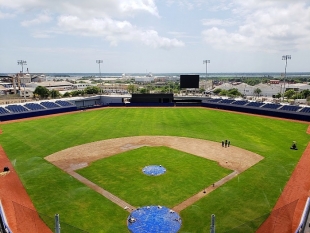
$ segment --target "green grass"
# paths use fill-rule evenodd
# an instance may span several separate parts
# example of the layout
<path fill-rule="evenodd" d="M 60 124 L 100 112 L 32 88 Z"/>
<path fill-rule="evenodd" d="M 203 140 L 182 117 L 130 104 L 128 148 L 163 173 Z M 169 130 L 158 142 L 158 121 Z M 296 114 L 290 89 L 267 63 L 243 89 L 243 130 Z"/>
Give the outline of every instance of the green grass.
<path fill-rule="evenodd" d="M 14 166 L 39 212 L 52 217 L 56 213 L 60 214 L 61 221 L 93 233 L 108 232 L 128 232 L 126 224 L 127 212 L 95 192 L 56 167 L 44 160 L 45 156 L 70 147 L 90 142 L 112 138 L 146 135 L 160 135 L 179 136 L 197 138 L 219 142 L 224 139 L 229 139 L 233 145 L 255 152 L 265 157 L 261 162 L 227 183 L 206 197 L 181 212 L 183 224 L 180 232 L 195 232 L 200 233 L 209 232 L 210 214 L 216 214 L 218 232 L 224 232 L 264 215 L 271 211 L 299 159 L 310 140 L 310 136 L 306 134 L 307 124 L 290 122 L 278 120 L 198 108 L 107 108 L 102 110 L 80 112 L 73 114 L 6 124 L 1 126 L 3 133 L 0 137 L 0 142 Z M 289 149 L 293 140 L 297 142 L 299 150 L 295 151 Z M 197 175 L 197 181 L 204 177 Z M 122 193 L 121 186 L 116 192 Z M 141 204 L 145 197 L 141 198 Z"/>
<path fill-rule="evenodd" d="M 176 205 L 182 202 L 193 195 L 232 172 L 219 166 L 216 162 L 192 155 L 166 147 L 143 147 L 138 149 L 133 150 L 94 162 L 90 166 L 77 171 L 78 173 L 134 206 L 163 205 L 171 208 Z M 147 165 L 161 165 L 167 169 L 165 174 L 158 176 L 147 176 L 141 171 Z"/>

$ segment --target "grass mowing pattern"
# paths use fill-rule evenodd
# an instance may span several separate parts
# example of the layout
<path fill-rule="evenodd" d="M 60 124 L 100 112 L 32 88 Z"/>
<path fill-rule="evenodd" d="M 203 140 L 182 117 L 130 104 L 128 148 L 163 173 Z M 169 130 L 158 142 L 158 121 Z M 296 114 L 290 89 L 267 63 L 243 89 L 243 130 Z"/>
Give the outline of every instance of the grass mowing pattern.
<path fill-rule="evenodd" d="M 105 189 L 135 206 L 159 205 L 163 205 L 170 208 L 180 203 L 215 182 L 232 172 L 232 171 L 221 167 L 215 162 L 180 151 L 165 147 L 142 147 L 94 162 L 90 166 L 77 171 L 80 174 Z M 151 164 L 162 165 L 167 169 L 165 174 L 158 176 L 147 176 L 142 171 L 143 167 Z"/>
<path fill-rule="evenodd" d="M 18 173 L 39 212 L 52 216 L 59 212 L 62 221 L 87 231 L 96 233 L 107 232 L 128 232 L 125 220 L 128 213 L 44 160 L 45 156 L 66 148 L 86 143 L 105 139 L 129 136 L 154 135 L 182 136 L 217 141 L 229 139 L 233 145 L 255 152 L 265 157 L 261 162 L 195 204 L 180 213 L 184 224 L 179 232 L 209 232 L 210 214 L 216 214 L 217 222 L 217 231 L 222 232 L 229 230 L 243 223 L 270 212 L 306 146 L 310 140 L 310 136 L 306 134 L 307 123 L 296 123 L 278 120 L 198 108 L 107 108 L 97 111 L 85 111 L 67 115 L 1 125 L 3 133 L 0 137 L 0 142 Z M 289 149 L 293 140 L 297 142 L 299 150 L 295 151 Z"/>

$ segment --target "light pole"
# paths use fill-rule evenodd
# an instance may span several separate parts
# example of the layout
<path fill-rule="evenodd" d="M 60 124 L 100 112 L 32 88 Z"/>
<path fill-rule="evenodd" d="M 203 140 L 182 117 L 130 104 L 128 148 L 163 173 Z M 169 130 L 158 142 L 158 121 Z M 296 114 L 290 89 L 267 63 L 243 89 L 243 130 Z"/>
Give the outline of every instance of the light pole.
<path fill-rule="evenodd" d="M 203 60 L 203 64 L 206 64 L 206 89 L 207 87 L 207 67 L 209 62 L 210 64 L 210 60 Z M 211 84 L 211 90 L 213 87 L 211 82 Z"/>
<path fill-rule="evenodd" d="M 100 81 L 101 79 L 101 71 L 100 64 L 103 63 L 103 60 L 96 60 L 96 63 L 99 64 L 99 71 Z M 101 84 L 100 93 L 102 93 L 102 82 Z"/>
<path fill-rule="evenodd" d="M 209 62 L 210 64 L 210 60 L 203 60 L 203 64 L 206 64 L 206 79 L 207 77 L 207 66 Z"/>
<path fill-rule="evenodd" d="M 24 98 L 26 101 L 25 87 L 25 82 L 23 72 L 23 66 L 26 65 L 27 65 L 27 61 L 23 60 L 19 60 L 18 59 L 17 64 L 22 66 L 22 74 L 24 85 Z"/>
<path fill-rule="evenodd" d="M 287 63 L 288 62 L 286 61 L 291 59 L 291 55 L 283 55 L 282 58 L 282 60 L 285 60 L 285 68 L 284 79 L 283 94 L 283 102 L 284 100 L 285 87 L 286 77 Z"/>
<path fill-rule="evenodd" d="M 101 73 L 100 64 L 103 63 L 103 60 L 96 60 L 96 63 L 99 64 L 99 73 L 101 79 Z"/>

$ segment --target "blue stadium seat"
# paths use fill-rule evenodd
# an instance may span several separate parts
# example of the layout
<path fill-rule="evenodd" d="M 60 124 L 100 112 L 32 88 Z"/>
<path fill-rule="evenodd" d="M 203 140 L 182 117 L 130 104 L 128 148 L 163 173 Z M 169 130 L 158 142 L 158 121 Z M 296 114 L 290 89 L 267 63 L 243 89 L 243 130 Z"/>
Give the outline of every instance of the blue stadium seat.
<path fill-rule="evenodd" d="M 0 114 L 5 114 L 10 113 L 8 110 L 2 107 L 0 107 Z"/>
<path fill-rule="evenodd" d="M 296 112 L 300 109 L 302 108 L 298 106 L 286 105 L 284 105 L 284 106 L 280 108 L 280 110 L 289 111 L 295 111 Z"/>
<path fill-rule="evenodd" d="M 44 110 L 45 109 L 42 105 L 35 103 L 26 103 L 24 106 L 29 109 L 34 111 L 39 110 Z"/>
<path fill-rule="evenodd" d="M 60 108 L 60 105 L 57 104 L 53 102 L 44 101 L 46 102 L 41 102 L 40 104 L 47 108 L 51 109 L 54 108 Z"/>
<path fill-rule="evenodd" d="M 262 108 L 275 109 L 277 109 L 282 106 L 279 104 L 268 103 L 263 105 L 262 104 Z"/>
<path fill-rule="evenodd" d="M 235 101 L 236 100 L 228 99 L 223 99 L 223 100 L 218 103 L 220 103 L 229 104 Z"/>
<path fill-rule="evenodd" d="M 59 104 L 61 106 L 65 107 L 69 106 L 73 106 L 73 104 L 67 101 L 59 100 L 55 101 L 55 103 Z"/>
<path fill-rule="evenodd" d="M 232 103 L 232 104 L 239 105 L 245 105 L 249 102 L 245 100 L 238 100 L 233 102 Z"/>
<path fill-rule="evenodd" d="M 30 111 L 24 107 L 20 105 L 9 105 L 5 107 L 11 112 L 17 113 L 21 112 L 25 112 Z"/>
<path fill-rule="evenodd" d="M 302 108 L 299 112 L 308 113 L 310 113 L 310 107 L 306 107 Z"/>
<path fill-rule="evenodd" d="M 256 107 L 260 107 L 265 103 L 258 102 L 251 102 L 246 105 L 247 106 Z"/>

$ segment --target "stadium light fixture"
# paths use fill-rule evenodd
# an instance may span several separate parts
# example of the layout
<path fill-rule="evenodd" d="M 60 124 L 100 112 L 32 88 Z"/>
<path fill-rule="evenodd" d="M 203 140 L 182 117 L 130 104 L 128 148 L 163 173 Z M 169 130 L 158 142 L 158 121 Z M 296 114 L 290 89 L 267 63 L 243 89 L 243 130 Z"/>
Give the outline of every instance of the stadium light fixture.
<path fill-rule="evenodd" d="M 22 75 L 23 73 L 23 66 L 26 65 L 27 65 L 27 61 L 23 60 L 19 60 L 18 59 L 17 64 L 22 66 Z"/>
<path fill-rule="evenodd" d="M 284 78 L 283 93 L 283 101 L 284 99 L 285 88 L 286 76 L 287 64 L 287 60 L 290 60 L 291 59 L 291 55 L 283 55 L 282 58 L 282 60 L 285 60 L 285 69 Z"/>

